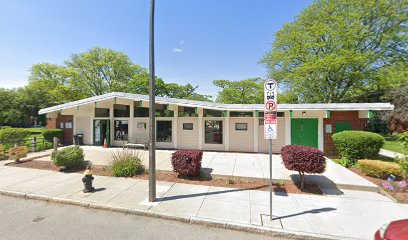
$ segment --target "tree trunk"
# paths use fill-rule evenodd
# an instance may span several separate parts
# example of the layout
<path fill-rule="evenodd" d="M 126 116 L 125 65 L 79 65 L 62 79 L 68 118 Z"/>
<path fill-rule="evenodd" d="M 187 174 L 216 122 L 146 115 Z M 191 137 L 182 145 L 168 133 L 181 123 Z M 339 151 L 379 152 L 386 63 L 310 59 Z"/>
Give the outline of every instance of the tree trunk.
<path fill-rule="evenodd" d="M 299 171 L 300 181 L 300 187 L 303 192 L 304 189 L 304 172 Z"/>

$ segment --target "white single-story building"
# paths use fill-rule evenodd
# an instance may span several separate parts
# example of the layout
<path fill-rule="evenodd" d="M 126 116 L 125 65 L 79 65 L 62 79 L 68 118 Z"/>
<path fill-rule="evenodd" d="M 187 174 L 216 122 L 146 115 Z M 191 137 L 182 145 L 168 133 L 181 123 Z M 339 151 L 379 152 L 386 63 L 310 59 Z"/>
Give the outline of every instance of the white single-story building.
<path fill-rule="evenodd" d="M 156 97 L 156 143 L 157 148 L 178 149 L 196 149 L 222 151 L 257 152 L 268 152 L 268 141 L 264 139 L 263 128 L 263 104 L 226 104 L 160 97 Z M 64 144 L 72 144 L 74 134 L 83 134 L 84 144 L 89 145 L 103 145 L 105 140 L 109 146 L 122 146 L 125 142 L 136 143 L 142 143 L 148 140 L 149 118 L 149 96 L 129 93 L 112 92 L 107 94 L 58 105 L 40 110 L 39 114 L 47 114 L 47 128 L 60 128 L 64 130 Z M 273 141 L 273 152 L 279 152 L 282 146 L 292 144 L 313 146 L 329 154 L 334 151 L 331 136 L 336 132 L 347 130 L 360 130 L 365 129 L 373 110 L 393 110 L 393 105 L 386 103 L 329 103 L 325 104 L 278 104 L 277 122 L 278 126 L 278 139 Z"/>

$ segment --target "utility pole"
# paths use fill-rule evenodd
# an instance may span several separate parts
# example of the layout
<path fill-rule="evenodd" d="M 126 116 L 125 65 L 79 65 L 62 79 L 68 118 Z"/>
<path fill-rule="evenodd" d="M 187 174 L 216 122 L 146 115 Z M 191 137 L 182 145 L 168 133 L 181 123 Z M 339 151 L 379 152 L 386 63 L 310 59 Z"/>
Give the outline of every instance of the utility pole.
<path fill-rule="evenodd" d="M 149 150 L 149 201 L 153 203 L 156 199 L 156 167 L 155 162 L 156 164 L 155 143 L 155 131 L 156 133 L 155 124 L 156 107 L 155 102 L 155 74 L 154 51 L 154 18 L 155 0 L 150 0 L 150 27 L 149 34 L 150 38 L 149 43 L 149 61 L 150 79 L 149 106 L 149 145 L 150 143 Z"/>

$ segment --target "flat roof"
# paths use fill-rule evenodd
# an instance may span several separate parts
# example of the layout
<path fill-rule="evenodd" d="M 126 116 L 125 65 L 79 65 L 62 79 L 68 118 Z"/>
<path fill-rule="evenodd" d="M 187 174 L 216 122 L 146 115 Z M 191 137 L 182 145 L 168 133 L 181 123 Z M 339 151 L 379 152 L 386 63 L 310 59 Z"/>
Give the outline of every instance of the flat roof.
<path fill-rule="evenodd" d="M 278 110 L 282 111 L 289 110 L 339 110 L 337 111 L 346 110 L 393 110 L 394 106 L 389 103 L 306 103 L 304 104 L 278 104 Z M 156 103 L 163 104 L 173 104 L 181 106 L 195 107 L 218 110 L 239 111 L 243 111 L 264 110 L 264 104 L 226 104 L 211 102 L 198 101 L 192 100 L 161 97 L 156 97 Z M 83 99 L 42 109 L 39 112 L 39 114 L 44 114 L 58 111 L 100 101 L 112 99 L 126 99 L 136 101 L 149 101 L 149 96 L 145 95 L 117 92 L 109 93 L 93 97 Z"/>

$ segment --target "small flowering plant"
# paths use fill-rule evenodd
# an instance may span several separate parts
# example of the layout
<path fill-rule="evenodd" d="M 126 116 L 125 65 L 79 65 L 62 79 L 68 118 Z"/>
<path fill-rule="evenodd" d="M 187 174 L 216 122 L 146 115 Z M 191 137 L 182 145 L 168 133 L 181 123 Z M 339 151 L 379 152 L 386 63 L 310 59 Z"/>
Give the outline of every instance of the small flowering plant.
<path fill-rule="evenodd" d="M 383 188 L 389 191 L 404 192 L 408 192 L 408 178 L 400 181 L 395 181 L 396 179 L 396 177 L 392 175 L 390 175 L 385 182 L 382 183 Z"/>

